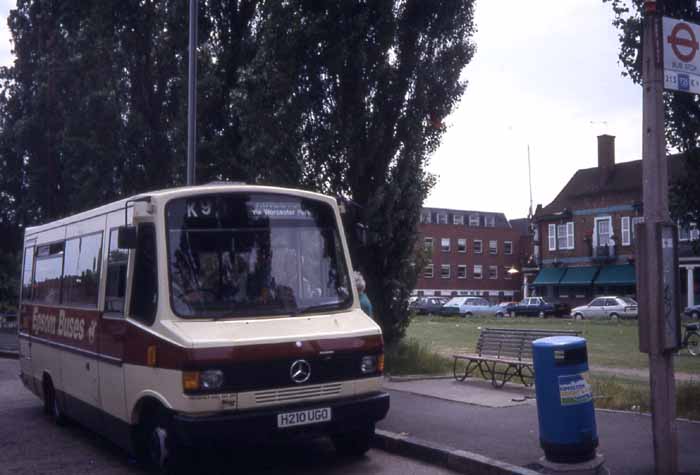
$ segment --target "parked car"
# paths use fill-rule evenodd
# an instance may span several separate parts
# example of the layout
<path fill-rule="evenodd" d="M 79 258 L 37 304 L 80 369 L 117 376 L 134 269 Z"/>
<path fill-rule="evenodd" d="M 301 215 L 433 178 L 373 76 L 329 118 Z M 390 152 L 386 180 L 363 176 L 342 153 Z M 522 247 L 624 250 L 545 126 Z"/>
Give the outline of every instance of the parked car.
<path fill-rule="evenodd" d="M 513 317 L 518 315 L 529 316 L 536 316 L 542 318 L 549 316 L 557 316 L 559 317 L 569 315 L 570 311 L 570 305 L 563 303 L 549 303 L 542 297 L 530 297 L 524 299 L 517 304 L 511 307 L 509 311 L 509 316 Z"/>
<path fill-rule="evenodd" d="M 496 314 L 497 317 L 502 317 L 509 316 L 511 310 L 519 303 L 514 301 L 510 301 L 506 302 L 502 302 L 497 305 Z"/>
<path fill-rule="evenodd" d="M 589 319 L 599 319 L 608 318 L 614 320 L 621 318 L 638 318 L 638 303 L 632 299 L 627 297 L 609 296 L 594 298 L 589 304 L 577 307 L 572 310 L 572 315 L 576 320 Z"/>
<path fill-rule="evenodd" d="M 492 316 L 496 315 L 498 307 L 489 303 L 486 299 L 479 297 L 454 297 L 447 302 L 442 308 L 442 315 L 460 315 L 465 317 L 474 316 Z"/>
<path fill-rule="evenodd" d="M 684 315 L 691 318 L 695 319 L 699 319 L 700 317 L 700 305 L 692 305 L 694 306 L 687 307 L 684 311 Z"/>
<path fill-rule="evenodd" d="M 449 299 L 445 297 L 420 297 L 409 306 L 410 310 L 415 312 L 418 314 L 439 314 L 442 307 Z"/>

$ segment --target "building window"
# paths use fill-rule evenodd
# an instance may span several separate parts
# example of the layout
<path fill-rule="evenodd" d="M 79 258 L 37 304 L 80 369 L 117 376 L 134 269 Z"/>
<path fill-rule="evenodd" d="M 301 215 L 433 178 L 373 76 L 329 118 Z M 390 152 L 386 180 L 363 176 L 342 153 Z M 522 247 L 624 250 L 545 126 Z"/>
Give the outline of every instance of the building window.
<path fill-rule="evenodd" d="M 485 227 L 495 227 L 495 216 L 491 215 L 486 215 L 485 218 Z"/>
<path fill-rule="evenodd" d="M 496 240 L 490 240 L 489 243 L 489 254 L 492 255 L 497 255 L 498 251 L 498 247 L 497 242 Z"/>
<path fill-rule="evenodd" d="M 459 238 L 458 241 L 458 252 L 462 253 L 466 253 L 467 251 L 467 243 L 465 238 Z"/>
<path fill-rule="evenodd" d="M 466 279 L 467 277 L 467 266 L 465 265 L 458 265 L 457 267 L 458 273 L 457 275 L 458 279 Z"/>
<path fill-rule="evenodd" d="M 557 226 L 557 239 L 558 249 L 563 250 L 570 250 L 574 249 L 574 222 L 568 222 Z"/>
<path fill-rule="evenodd" d="M 441 278 L 444 279 L 449 279 L 450 277 L 450 265 L 448 264 L 445 264 L 441 265 Z"/>
<path fill-rule="evenodd" d="M 512 274 L 508 271 L 512 268 L 510 268 L 507 266 L 505 266 L 504 269 L 504 279 L 509 280 L 513 279 L 512 278 Z"/>
<path fill-rule="evenodd" d="M 433 264 L 429 264 L 431 265 L 427 265 L 424 269 L 424 278 L 433 278 Z"/>
<path fill-rule="evenodd" d="M 483 266 L 481 265 L 474 265 L 473 274 L 473 278 L 476 279 L 482 279 Z"/>
<path fill-rule="evenodd" d="M 474 240 L 473 243 L 473 252 L 476 254 L 482 254 L 482 240 Z"/>
<path fill-rule="evenodd" d="M 504 241 L 504 254 L 507 255 L 511 255 L 513 254 L 513 250 L 512 241 Z"/>
<path fill-rule="evenodd" d="M 556 249 L 556 225 L 554 224 L 549 224 L 548 227 L 548 250 L 551 251 L 555 251 Z"/>
<path fill-rule="evenodd" d="M 621 218 L 621 222 L 622 246 L 629 246 L 631 243 L 630 219 L 630 217 L 626 216 Z"/>
<path fill-rule="evenodd" d="M 598 247 L 605 247 L 609 245 L 611 240 L 612 232 L 611 217 L 604 217 L 602 218 L 595 218 L 595 234 L 594 232 L 595 245 Z"/>
<path fill-rule="evenodd" d="M 473 214 L 469 216 L 469 226 L 472 227 L 479 227 L 480 224 L 480 220 L 479 215 L 475 214 Z"/>
<path fill-rule="evenodd" d="M 489 279 L 497 279 L 498 277 L 498 266 L 489 266 Z"/>
<path fill-rule="evenodd" d="M 432 222 L 432 217 L 431 212 L 426 212 L 421 214 L 421 222 L 425 224 L 431 224 Z"/>
<path fill-rule="evenodd" d="M 427 252 L 432 252 L 433 248 L 433 238 L 431 237 L 425 237 L 424 240 L 424 250 Z"/>
<path fill-rule="evenodd" d="M 644 217 L 633 217 L 631 220 L 631 231 L 632 241 L 636 240 L 636 225 L 644 222 Z"/>
<path fill-rule="evenodd" d="M 449 252 L 450 250 L 450 238 L 442 238 L 441 241 L 441 248 L 442 252 Z"/>
<path fill-rule="evenodd" d="M 679 241 L 697 241 L 700 237 L 700 230 L 698 230 L 696 223 L 690 223 L 690 225 L 678 225 Z"/>
<path fill-rule="evenodd" d="M 440 224 L 447 224 L 447 213 L 438 213 L 437 216 L 437 223 Z"/>
<path fill-rule="evenodd" d="M 453 224 L 456 225 L 463 225 L 464 223 L 464 215 L 458 214 L 454 214 L 453 217 Z"/>

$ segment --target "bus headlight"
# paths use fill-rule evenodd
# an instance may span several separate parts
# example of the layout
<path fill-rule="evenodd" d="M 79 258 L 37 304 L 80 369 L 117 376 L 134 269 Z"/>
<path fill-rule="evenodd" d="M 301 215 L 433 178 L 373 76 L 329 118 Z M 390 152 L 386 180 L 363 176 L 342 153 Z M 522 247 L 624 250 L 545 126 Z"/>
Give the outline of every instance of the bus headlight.
<path fill-rule="evenodd" d="M 187 371 L 183 372 L 183 389 L 188 392 L 203 390 L 208 391 L 220 389 L 223 385 L 224 378 L 222 370 L 206 370 L 204 371 Z"/>
<path fill-rule="evenodd" d="M 368 374 L 375 373 L 378 367 L 377 360 L 377 356 L 371 355 L 373 356 L 364 356 L 361 361 L 361 370 L 363 374 Z"/>
<path fill-rule="evenodd" d="M 223 373 L 221 370 L 206 370 L 201 373 L 200 378 L 201 385 L 201 389 L 206 390 L 215 390 L 221 388 L 224 380 Z"/>

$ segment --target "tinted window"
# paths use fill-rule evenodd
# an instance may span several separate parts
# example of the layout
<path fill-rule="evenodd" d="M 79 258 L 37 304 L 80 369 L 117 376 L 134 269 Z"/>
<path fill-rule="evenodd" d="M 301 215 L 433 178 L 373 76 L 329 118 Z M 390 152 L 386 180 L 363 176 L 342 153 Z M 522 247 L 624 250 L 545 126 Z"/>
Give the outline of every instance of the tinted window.
<path fill-rule="evenodd" d="M 150 325 L 155 321 L 158 298 L 157 281 L 157 265 L 155 237 L 155 229 L 152 223 L 138 225 L 137 249 L 136 249 L 131 308 L 130 312 L 133 318 Z"/>
<path fill-rule="evenodd" d="M 21 295 L 23 300 L 32 300 L 32 281 L 34 265 L 34 247 L 29 247 L 25 249 L 24 258 L 22 278 L 22 291 Z"/>
<path fill-rule="evenodd" d="M 64 247 L 64 242 L 38 247 L 35 263 L 35 271 L 33 295 L 33 300 L 39 303 L 50 304 L 59 304 L 61 293 L 61 278 L 63 265 Z"/>
<path fill-rule="evenodd" d="M 65 259 L 63 277 L 63 294 L 62 303 L 68 305 L 97 307 L 98 298 L 102 237 L 102 232 L 67 240 L 65 247 Z"/>
<path fill-rule="evenodd" d="M 604 304 L 604 299 L 594 299 L 590 304 L 590 306 L 603 306 Z"/>
<path fill-rule="evenodd" d="M 105 312 L 118 313 L 123 314 L 125 297 L 127 265 L 128 259 L 128 250 L 118 249 L 118 229 L 116 228 L 110 231 L 110 235 L 106 287 L 105 308 Z"/>

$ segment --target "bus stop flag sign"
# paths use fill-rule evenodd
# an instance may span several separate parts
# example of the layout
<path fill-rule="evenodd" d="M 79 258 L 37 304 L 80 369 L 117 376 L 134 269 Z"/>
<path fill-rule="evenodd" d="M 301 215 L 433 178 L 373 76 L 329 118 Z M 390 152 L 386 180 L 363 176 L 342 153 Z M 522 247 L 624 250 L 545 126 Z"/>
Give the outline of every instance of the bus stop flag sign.
<path fill-rule="evenodd" d="M 680 20 L 663 17 L 663 36 L 662 40 L 663 46 L 664 70 L 664 88 L 670 90 L 700 94 L 700 26 Z"/>

